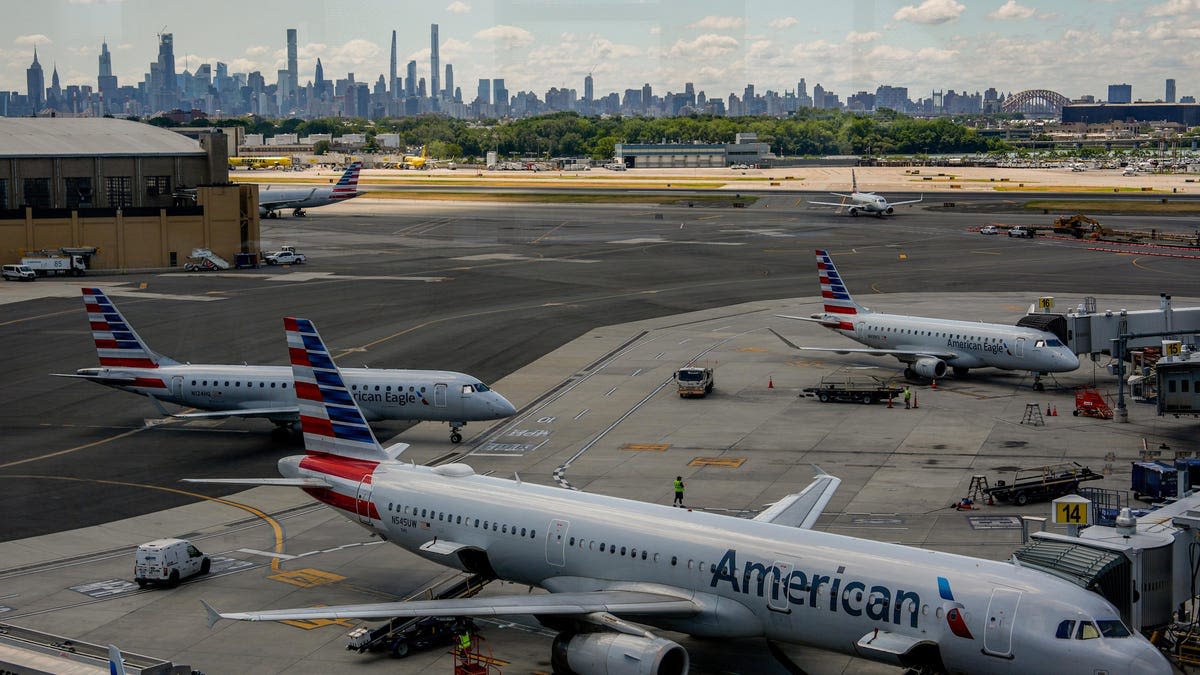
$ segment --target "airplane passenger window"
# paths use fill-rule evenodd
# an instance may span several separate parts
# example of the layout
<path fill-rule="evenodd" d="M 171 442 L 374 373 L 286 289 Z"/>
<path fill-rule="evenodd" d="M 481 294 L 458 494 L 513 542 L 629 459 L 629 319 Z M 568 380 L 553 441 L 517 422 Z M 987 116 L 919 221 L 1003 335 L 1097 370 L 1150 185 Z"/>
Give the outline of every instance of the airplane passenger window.
<path fill-rule="evenodd" d="M 422 509 L 421 512 L 421 517 L 426 517 L 427 510 L 426 509 Z"/>
<path fill-rule="evenodd" d="M 575 537 L 570 537 L 569 540 L 568 545 L 572 546 L 572 548 L 575 544 Z"/>
<path fill-rule="evenodd" d="M 478 528 L 480 525 L 480 523 L 479 519 L 475 519 L 474 523 L 474 527 Z"/>
<path fill-rule="evenodd" d="M 1076 636 L 1076 639 L 1082 640 L 1095 639 L 1100 637 L 1100 633 L 1096 626 L 1093 623 L 1084 621 L 1080 623 Z"/>
<path fill-rule="evenodd" d="M 530 538 L 536 538 L 536 532 L 535 530 L 531 530 L 530 533 Z"/>
<path fill-rule="evenodd" d="M 489 521 L 484 521 L 483 528 L 486 530 L 490 529 L 489 528 Z"/>
<path fill-rule="evenodd" d="M 634 548 L 630 548 L 630 557 L 632 558 L 636 558 L 637 556 L 636 549 Z"/>
<path fill-rule="evenodd" d="M 202 386 L 207 386 L 207 380 L 203 380 L 205 381 L 202 381 Z"/>
<path fill-rule="evenodd" d="M 260 388 L 265 388 L 265 382 L 260 382 L 259 385 Z"/>
<path fill-rule="evenodd" d="M 671 559 L 671 565 L 676 567 L 677 563 L 677 556 L 672 556 Z"/>
<path fill-rule="evenodd" d="M 192 381 L 191 379 L 191 385 L 194 386 L 195 386 L 197 381 L 193 379 Z"/>
<path fill-rule="evenodd" d="M 289 383 L 285 382 L 281 385 L 284 389 L 288 388 L 288 384 Z"/>
<path fill-rule="evenodd" d="M 1120 620 L 1097 620 L 1097 624 L 1102 635 L 1107 638 L 1120 638 L 1129 637 L 1131 633 Z"/>
<path fill-rule="evenodd" d="M 225 387 L 229 387 L 230 386 L 230 382 L 229 381 L 225 381 L 224 385 Z"/>
<path fill-rule="evenodd" d="M 522 537 L 526 536 L 526 528 L 522 527 L 521 530 L 520 534 Z"/>
<path fill-rule="evenodd" d="M 387 387 L 386 385 L 385 391 L 389 392 L 391 391 L 391 387 L 389 384 Z"/>
<path fill-rule="evenodd" d="M 456 524 L 462 524 L 462 516 L 457 516 L 456 519 Z"/>
<path fill-rule="evenodd" d="M 506 524 L 502 526 L 502 533 L 507 534 L 508 530 L 508 526 Z"/>
<path fill-rule="evenodd" d="M 643 561 L 647 559 L 647 553 L 644 549 L 641 553 L 641 557 Z M 655 554 L 655 562 L 657 562 L 658 554 Z"/>
<path fill-rule="evenodd" d="M 626 551 L 626 547 L 624 546 L 623 545 L 620 549 L 620 553 L 623 557 L 625 555 Z"/>
<path fill-rule="evenodd" d="M 688 570 L 693 569 L 694 561 L 690 559 L 688 561 Z"/>
<path fill-rule="evenodd" d="M 275 388 L 276 387 L 276 383 L 275 382 L 271 382 L 270 386 L 271 388 Z"/>
<path fill-rule="evenodd" d="M 606 544 L 602 542 L 600 545 L 600 549 L 599 547 L 600 552 L 605 552 L 605 550 Z"/>

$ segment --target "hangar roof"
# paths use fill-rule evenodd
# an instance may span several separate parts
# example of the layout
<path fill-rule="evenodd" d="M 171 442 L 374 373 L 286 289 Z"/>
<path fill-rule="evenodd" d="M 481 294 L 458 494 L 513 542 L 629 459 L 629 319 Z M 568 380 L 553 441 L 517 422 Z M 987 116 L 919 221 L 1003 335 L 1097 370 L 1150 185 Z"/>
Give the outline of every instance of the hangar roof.
<path fill-rule="evenodd" d="M 206 155 L 197 140 L 144 123 L 111 118 L 0 118 L 0 158 L 28 157 L 133 156 L 162 155 Z"/>

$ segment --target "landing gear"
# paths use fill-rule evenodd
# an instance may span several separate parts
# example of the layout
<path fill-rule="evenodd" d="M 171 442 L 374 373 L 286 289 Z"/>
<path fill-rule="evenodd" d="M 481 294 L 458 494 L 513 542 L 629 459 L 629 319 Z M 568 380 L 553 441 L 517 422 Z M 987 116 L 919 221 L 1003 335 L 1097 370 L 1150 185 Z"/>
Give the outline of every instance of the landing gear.
<path fill-rule="evenodd" d="M 1045 386 L 1041 379 L 1043 373 L 1034 373 L 1034 381 L 1031 388 L 1035 391 L 1044 391 Z"/>
<path fill-rule="evenodd" d="M 462 442 L 461 428 L 466 424 L 463 422 L 450 422 L 451 428 L 450 441 L 455 444 Z"/>
<path fill-rule="evenodd" d="M 969 370 L 967 367 L 953 366 L 953 374 L 958 378 L 964 378 L 968 376 Z"/>
<path fill-rule="evenodd" d="M 279 215 L 277 211 L 272 210 L 265 213 L 267 219 L 274 219 L 279 218 Z"/>
<path fill-rule="evenodd" d="M 289 440 L 293 434 L 295 429 L 294 423 L 288 422 L 276 422 L 275 427 L 271 432 L 272 439 L 278 442 L 285 442 Z"/>
<path fill-rule="evenodd" d="M 302 217 L 306 216 L 306 212 L 301 208 L 295 208 L 292 214 L 295 217 Z"/>

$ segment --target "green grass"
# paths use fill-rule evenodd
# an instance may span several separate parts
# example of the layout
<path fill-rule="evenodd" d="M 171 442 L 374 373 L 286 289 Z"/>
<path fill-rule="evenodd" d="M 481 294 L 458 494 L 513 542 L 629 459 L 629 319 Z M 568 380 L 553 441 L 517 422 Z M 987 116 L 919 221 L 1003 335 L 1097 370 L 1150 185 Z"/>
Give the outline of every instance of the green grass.
<path fill-rule="evenodd" d="M 1072 213 L 1095 213 L 1099 212 L 1112 213 L 1159 214 L 1200 214 L 1200 202 L 1168 202 L 1164 204 L 1159 201 L 1128 201 L 1114 200 L 1110 201 L 1090 200 L 1073 201 L 1068 199 L 1060 200 L 1030 200 L 1023 205 L 1027 209 L 1045 210 Z"/>
<path fill-rule="evenodd" d="M 422 190 L 410 192 L 366 192 L 365 197 L 384 199 L 431 200 L 444 201 L 475 201 L 533 203 L 607 203 L 675 205 L 687 202 L 709 205 L 730 205 L 738 203 L 752 204 L 757 201 L 757 197 L 746 196 L 739 198 L 733 195 L 701 195 L 697 196 L 643 195 L 574 194 L 494 193 L 479 193 L 440 192 Z"/>

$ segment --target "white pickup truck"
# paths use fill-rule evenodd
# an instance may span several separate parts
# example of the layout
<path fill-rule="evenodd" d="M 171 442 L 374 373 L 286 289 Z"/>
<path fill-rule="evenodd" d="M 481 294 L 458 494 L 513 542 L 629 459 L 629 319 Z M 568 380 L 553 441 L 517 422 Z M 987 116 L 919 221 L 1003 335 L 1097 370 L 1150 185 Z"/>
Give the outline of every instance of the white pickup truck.
<path fill-rule="evenodd" d="M 265 262 L 270 265 L 304 264 L 306 261 L 306 255 L 298 253 L 289 247 L 284 247 L 284 249 L 279 251 L 267 254 L 264 258 Z"/>

